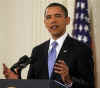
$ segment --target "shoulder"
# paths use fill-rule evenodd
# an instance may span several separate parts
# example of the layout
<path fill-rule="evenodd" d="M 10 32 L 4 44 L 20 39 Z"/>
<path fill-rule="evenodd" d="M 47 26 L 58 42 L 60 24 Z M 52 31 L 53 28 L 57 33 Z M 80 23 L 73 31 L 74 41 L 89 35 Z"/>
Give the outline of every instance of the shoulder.
<path fill-rule="evenodd" d="M 86 44 L 79 41 L 74 38 L 69 36 L 69 40 L 70 44 L 72 47 L 77 49 L 78 50 L 87 51 L 91 52 L 91 48 L 87 45 Z"/>
<path fill-rule="evenodd" d="M 73 51 L 73 56 L 75 57 L 76 55 L 76 58 L 79 57 L 79 59 L 76 59 L 80 61 L 81 60 L 81 62 L 83 57 L 83 60 L 86 60 L 86 62 L 88 57 L 89 59 L 87 60 L 90 60 L 90 59 L 93 60 L 92 58 L 94 57 L 92 57 L 93 55 L 91 48 L 87 45 L 86 44 L 79 41 L 71 37 L 69 37 L 69 41 L 70 41 L 69 47 L 71 47 L 70 52 L 72 53 Z M 81 59 L 80 59 L 80 58 L 81 58 Z"/>
<path fill-rule="evenodd" d="M 42 43 L 34 47 L 33 50 L 40 50 L 44 48 L 44 47 L 48 47 L 49 45 L 50 40 L 46 40 L 48 41 L 45 41 Z"/>
<path fill-rule="evenodd" d="M 32 49 L 31 57 L 29 57 L 33 60 L 32 61 L 33 64 L 33 61 L 37 61 L 39 59 L 37 58 L 43 56 L 44 53 L 47 48 L 45 47 L 48 47 L 49 41 L 49 40 L 46 41 L 38 45 Z"/>
<path fill-rule="evenodd" d="M 36 46 L 35 48 L 41 48 L 48 45 L 50 41 L 51 40 L 48 40 Z"/>
<path fill-rule="evenodd" d="M 79 47 L 84 47 L 89 48 L 89 46 L 84 43 L 81 42 L 72 37 L 69 36 L 71 42 L 74 46 Z"/>

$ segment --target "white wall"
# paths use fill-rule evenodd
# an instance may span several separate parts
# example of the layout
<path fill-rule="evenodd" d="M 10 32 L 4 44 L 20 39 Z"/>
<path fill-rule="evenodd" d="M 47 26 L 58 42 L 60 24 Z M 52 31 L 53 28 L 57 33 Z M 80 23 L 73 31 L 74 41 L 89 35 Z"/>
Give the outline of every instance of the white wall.
<path fill-rule="evenodd" d="M 32 9 L 32 0 L 27 0 L 29 1 L 25 0 L 0 0 L 0 78 L 3 78 L 2 71 L 2 63 L 8 64 L 6 65 L 9 66 L 9 67 L 19 59 L 19 57 L 23 56 L 24 54 L 28 54 L 27 55 L 31 53 L 32 45 L 32 31 L 33 33 L 32 24 L 33 24 L 32 21 L 32 14 L 33 16 Z"/>
<path fill-rule="evenodd" d="M 96 56 L 95 54 L 96 58 L 95 62 L 96 68 L 96 84 L 97 88 L 100 88 L 100 82 L 99 84 L 100 80 L 100 1 L 98 0 L 91 0 L 93 9 L 93 19 L 94 33 L 95 46 Z"/>

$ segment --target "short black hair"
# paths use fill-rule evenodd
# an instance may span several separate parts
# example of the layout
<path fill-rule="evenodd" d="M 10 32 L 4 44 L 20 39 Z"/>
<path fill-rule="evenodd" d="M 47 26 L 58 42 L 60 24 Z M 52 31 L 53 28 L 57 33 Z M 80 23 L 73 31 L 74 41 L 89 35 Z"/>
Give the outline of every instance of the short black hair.
<path fill-rule="evenodd" d="M 68 11 L 67 8 L 63 5 L 59 3 L 51 3 L 46 7 L 44 15 L 44 17 L 46 13 L 46 9 L 50 7 L 54 7 L 52 6 L 56 7 L 57 6 L 61 8 L 64 12 L 65 17 L 69 16 L 68 15 Z"/>

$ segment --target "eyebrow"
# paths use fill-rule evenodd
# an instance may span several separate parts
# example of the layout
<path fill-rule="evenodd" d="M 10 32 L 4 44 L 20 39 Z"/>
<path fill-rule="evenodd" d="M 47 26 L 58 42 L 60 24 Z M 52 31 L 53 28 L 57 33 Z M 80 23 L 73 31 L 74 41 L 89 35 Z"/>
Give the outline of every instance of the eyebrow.
<path fill-rule="evenodd" d="M 56 13 L 53 15 L 65 15 L 61 13 L 60 13 Z M 47 14 L 44 16 L 51 16 L 51 14 Z"/>

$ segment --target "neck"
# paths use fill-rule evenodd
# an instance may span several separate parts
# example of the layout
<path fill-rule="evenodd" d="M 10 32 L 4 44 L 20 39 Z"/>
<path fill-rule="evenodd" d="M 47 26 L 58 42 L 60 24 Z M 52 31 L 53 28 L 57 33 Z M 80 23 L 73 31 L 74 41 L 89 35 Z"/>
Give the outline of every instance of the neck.
<path fill-rule="evenodd" d="M 60 37 L 64 35 L 65 31 L 64 33 L 57 35 L 52 36 L 53 39 L 56 40 L 60 38 Z"/>

